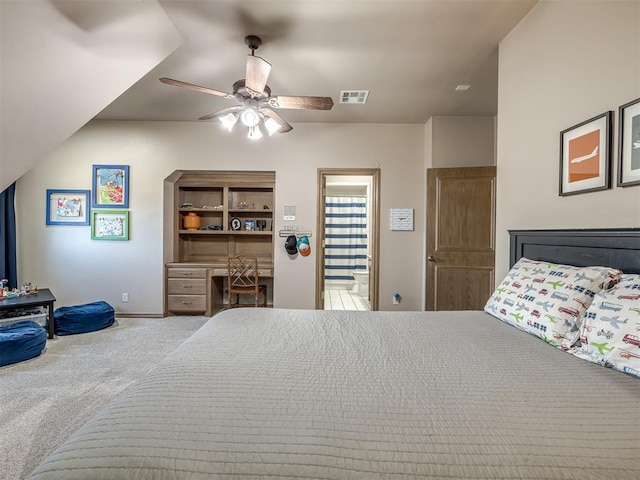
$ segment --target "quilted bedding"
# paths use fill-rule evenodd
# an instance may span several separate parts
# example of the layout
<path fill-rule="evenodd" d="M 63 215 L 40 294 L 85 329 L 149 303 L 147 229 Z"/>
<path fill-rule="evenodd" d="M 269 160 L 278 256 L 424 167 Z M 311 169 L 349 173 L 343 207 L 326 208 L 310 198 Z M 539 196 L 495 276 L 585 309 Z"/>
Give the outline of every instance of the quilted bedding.
<path fill-rule="evenodd" d="M 125 391 L 69 439 L 33 472 L 29 479 L 343 479 L 640 479 L 640 380 L 577 358 L 482 312 L 331 312 L 273 309 L 235 309 L 218 314 L 144 378 Z"/>

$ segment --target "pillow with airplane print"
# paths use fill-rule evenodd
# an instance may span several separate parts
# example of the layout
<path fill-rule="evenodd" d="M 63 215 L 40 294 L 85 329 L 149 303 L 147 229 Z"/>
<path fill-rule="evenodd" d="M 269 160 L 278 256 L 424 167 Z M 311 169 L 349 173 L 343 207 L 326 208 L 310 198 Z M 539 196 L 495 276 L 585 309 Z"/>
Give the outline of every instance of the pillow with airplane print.
<path fill-rule="evenodd" d="M 542 339 L 548 343 L 564 350 L 570 349 L 579 341 L 579 329 L 583 315 L 591 303 L 595 294 L 607 288 L 618 280 L 621 271 L 607 267 L 579 267 L 532 260 L 522 257 L 511 269 L 503 281 L 496 289 L 485 305 L 485 311 L 501 320 Z"/>
<path fill-rule="evenodd" d="M 635 376 L 640 377 L 640 275 L 624 275 L 616 285 L 610 289 L 597 294 L 585 314 L 580 330 L 580 340 L 581 344 L 572 351 L 575 355 L 588 360 Z"/>

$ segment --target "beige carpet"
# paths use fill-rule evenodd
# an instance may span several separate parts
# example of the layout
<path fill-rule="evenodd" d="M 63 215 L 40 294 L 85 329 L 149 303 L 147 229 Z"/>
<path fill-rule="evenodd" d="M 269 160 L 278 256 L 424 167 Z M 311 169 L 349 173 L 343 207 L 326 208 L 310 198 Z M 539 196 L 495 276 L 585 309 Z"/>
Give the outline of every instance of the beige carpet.
<path fill-rule="evenodd" d="M 110 328 L 96 332 L 60 337 L 47 341 L 46 350 L 39 358 L 0 368 L 0 477 L 4 480 L 21 480 L 72 433 L 105 406 L 109 401 L 150 370 L 208 320 L 208 317 L 170 317 L 166 318 L 121 318 Z"/>

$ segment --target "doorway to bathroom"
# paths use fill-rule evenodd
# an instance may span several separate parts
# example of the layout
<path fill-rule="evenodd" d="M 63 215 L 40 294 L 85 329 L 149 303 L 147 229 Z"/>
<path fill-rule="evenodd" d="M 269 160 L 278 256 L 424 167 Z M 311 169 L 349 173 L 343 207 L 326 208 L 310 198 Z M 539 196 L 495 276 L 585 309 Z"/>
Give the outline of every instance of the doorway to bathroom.
<path fill-rule="evenodd" d="M 378 310 L 378 288 L 379 196 L 380 169 L 318 169 L 318 222 L 317 231 L 320 235 L 318 242 L 320 250 L 317 256 L 316 308 L 327 310 Z"/>

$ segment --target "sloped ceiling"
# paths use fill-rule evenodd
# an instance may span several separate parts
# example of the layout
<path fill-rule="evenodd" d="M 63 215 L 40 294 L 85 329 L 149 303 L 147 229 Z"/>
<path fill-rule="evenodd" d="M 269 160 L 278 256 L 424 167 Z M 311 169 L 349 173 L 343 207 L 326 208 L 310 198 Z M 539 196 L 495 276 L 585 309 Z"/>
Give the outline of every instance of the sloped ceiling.
<path fill-rule="evenodd" d="M 0 192 L 18 178 L 43 156 L 92 119 L 125 120 L 196 121 L 200 117 L 233 105 L 231 100 L 159 83 L 159 77 L 168 77 L 228 92 L 235 81 L 243 78 L 248 50 L 243 38 L 249 34 L 261 36 L 263 44 L 256 53 L 273 65 L 268 81 L 274 95 L 332 96 L 335 104 L 331 111 L 287 110 L 279 112 L 289 123 L 424 123 L 434 116 L 494 116 L 497 111 L 498 44 L 536 4 L 537 0 L 0 0 L 1 59 Z M 341 90 L 370 90 L 367 105 L 343 105 L 338 102 Z M 455 92 L 457 84 L 471 84 L 469 91 Z"/>
<path fill-rule="evenodd" d="M 159 4 L 154 1 L 88 1 L 2 0 L 0 4 L 1 56 L 0 192 L 28 170 L 46 153 L 64 141 L 171 53 L 184 41 Z"/>

